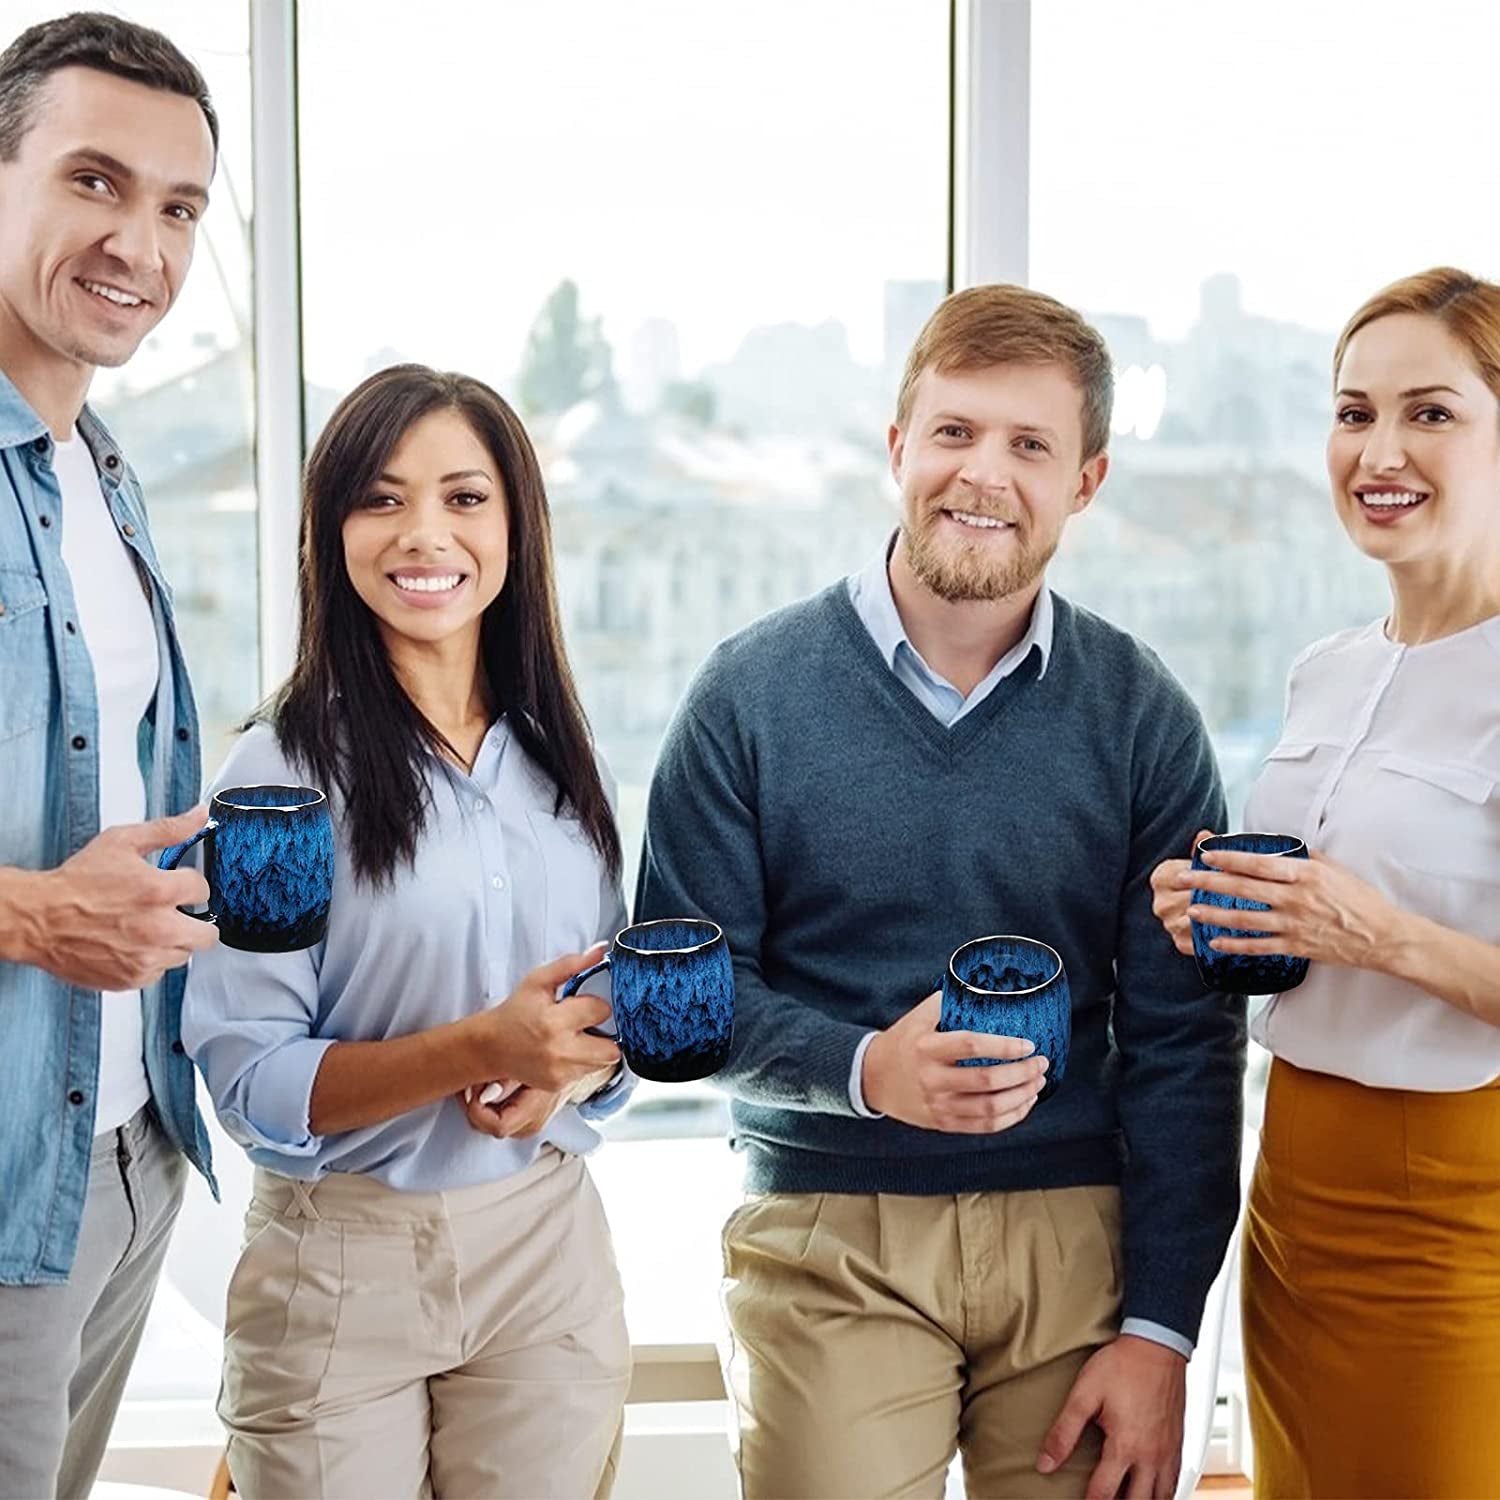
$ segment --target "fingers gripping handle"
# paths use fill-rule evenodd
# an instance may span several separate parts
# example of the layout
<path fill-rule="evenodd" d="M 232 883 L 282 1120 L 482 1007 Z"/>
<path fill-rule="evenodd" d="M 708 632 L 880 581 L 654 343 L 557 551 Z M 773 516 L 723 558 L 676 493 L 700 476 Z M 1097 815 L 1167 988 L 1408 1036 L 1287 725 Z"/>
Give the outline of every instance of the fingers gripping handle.
<path fill-rule="evenodd" d="M 574 995 L 585 981 L 602 971 L 610 969 L 611 965 L 610 955 L 606 952 L 600 961 L 570 978 L 562 988 L 559 1000 L 568 998 Z M 597 1027 L 585 1027 L 585 1031 L 590 1034 L 615 1040 L 612 1034 Z"/>
<path fill-rule="evenodd" d="M 564 984 L 559 999 L 569 998 L 575 994 L 584 982 L 599 972 L 608 969 L 611 964 L 610 954 L 606 953 L 598 962 L 575 975 Z"/>
<path fill-rule="evenodd" d="M 186 841 L 163 851 L 158 860 L 158 868 L 164 870 L 175 870 L 188 851 L 201 841 L 211 837 L 217 829 L 218 823 L 211 817 L 203 828 Z M 187 907 L 178 907 L 180 912 L 195 919 L 211 923 L 217 922 L 216 915 L 210 910 L 195 911 Z"/>

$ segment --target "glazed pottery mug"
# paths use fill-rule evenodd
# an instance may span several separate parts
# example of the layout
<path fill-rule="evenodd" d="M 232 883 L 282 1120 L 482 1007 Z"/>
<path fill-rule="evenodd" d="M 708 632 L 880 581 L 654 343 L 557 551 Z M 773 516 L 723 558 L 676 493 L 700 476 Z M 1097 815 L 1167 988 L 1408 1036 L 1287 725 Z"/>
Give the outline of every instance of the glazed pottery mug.
<path fill-rule="evenodd" d="M 727 942 L 718 924 L 702 919 L 674 918 L 633 924 L 619 932 L 601 960 L 568 981 L 561 994 L 569 997 L 591 976 L 605 969 L 611 972 L 613 1016 L 620 1050 L 631 1069 L 641 1078 L 665 1083 L 700 1079 L 715 1073 L 728 1059 L 732 1030 L 734 990 L 732 963 Z"/>
<path fill-rule="evenodd" d="M 950 958 L 943 980 L 939 1030 L 979 1032 L 1023 1038 L 1034 1043 L 1034 1056 L 1045 1056 L 1050 1063 L 1039 1101 L 1050 1097 L 1065 1075 L 1071 1032 L 1071 997 L 1062 959 L 1055 949 L 1042 942 L 1018 935 L 996 935 L 973 940 L 959 947 Z M 960 1066 L 994 1065 L 998 1059 L 961 1059 Z"/>
<path fill-rule="evenodd" d="M 1201 977 L 1210 988 L 1244 994 L 1268 994 L 1286 991 L 1302 983 L 1310 965 L 1308 959 L 1281 954 L 1259 955 L 1229 954 L 1213 950 L 1209 945 L 1217 937 L 1246 938 L 1262 937 L 1270 934 L 1245 928 L 1198 922 L 1191 922 L 1195 960 Z M 1195 846 L 1192 870 L 1208 869 L 1201 859 L 1201 851 L 1223 851 L 1307 859 L 1307 848 L 1301 839 L 1288 835 L 1257 833 L 1211 835 Z M 1194 889 L 1191 903 L 1241 911 L 1265 911 L 1271 908 L 1260 902 Z"/>
<path fill-rule="evenodd" d="M 205 848 L 204 873 L 211 890 L 206 911 L 182 909 L 186 914 L 216 924 L 224 945 L 253 952 L 287 952 L 310 947 L 325 937 L 332 888 L 334 837 L 325 793 L 306 786 L 261 785 L 226 788 L 212 796 L 208 824 L 190 839 L 163 852 L 158 861 L 161 869 L 175 869 L 185 853 L 202 840 Z"/>

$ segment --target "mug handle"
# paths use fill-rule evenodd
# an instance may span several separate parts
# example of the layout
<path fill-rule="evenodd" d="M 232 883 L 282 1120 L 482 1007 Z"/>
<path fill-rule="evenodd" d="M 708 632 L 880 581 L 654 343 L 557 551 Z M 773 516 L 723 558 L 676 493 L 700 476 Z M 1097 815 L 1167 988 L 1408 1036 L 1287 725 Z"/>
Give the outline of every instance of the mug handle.
<path fill-rule="evenodd" d="M 598 962 L 570 978 L 564 985 L 558 999 L 565 999 L 574 995 L 585 981 L 600 972 L 611 968 L 611 957 L 607 951 Z M 596 1027 L 587 1027 L 583 1030 L 588 1034 L 602 1037 L 609 1040 L 619 1042 L 617 1037 Z"/>
<path fill-rule="evenodd" d="M 217 831 L 220 824 L 211 816 L 206 825 L 188 840 L 163 851 L 158 860 L 158 868 L 162 870 L 174 870 L 188 851 L 199 842 L 211 836 Z M 187 916 L 213 924 L 217 921 L 216 914 L 206 908 L 202 911 L 196 911 L 186 907 L 177 907 L 178 911 Z"/>

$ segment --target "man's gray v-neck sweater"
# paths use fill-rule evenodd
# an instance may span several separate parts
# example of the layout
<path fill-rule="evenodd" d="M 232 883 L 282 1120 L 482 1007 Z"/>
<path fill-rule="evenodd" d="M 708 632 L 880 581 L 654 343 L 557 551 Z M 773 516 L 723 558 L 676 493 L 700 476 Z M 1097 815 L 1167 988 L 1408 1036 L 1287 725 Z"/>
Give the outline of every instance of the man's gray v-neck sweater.
<path fill-rule="evenodd" d="M 932 1194 L 1122 1184 L 1125 1317 L 1153 1320 L 1192 1340 L 1238 1210 L 1244 1001 L 1207 990 L 1151 913 L 1150 873 L 1162 859 L 1183 857 L 1198 829 L 1225 827 L 1224 802 L 1208 738 L 1197 709 L 1155 655 L 1126 633 L 1056 595 L 1052 655 L 1041 677 L 1037 651 L 970 713 L 946 728 L 890 672 L 841 583 L 746 628 L 714 650 L 686 695 L 664 743 L 651 791 L 636 918 L 701 913 L 722 924 L 735 957 L 736 1009 L 732 1059 L 715 1080 L 732 1093 L 735 1143 L 748 1153 L 747 1187 L 758 1191 Z M 868 1029 L 888 1026 L 936 987 L 950 953 L 966 940 L 991 933 L 1021 933 L 1047 942 L 1063 956 L 1073 1001 L 1073 1036 L 1065 1081 L 1018 1126 L 996 1135 L 952 1134 L 855 1114 L 848 1090 L 854 1051 Z"/>

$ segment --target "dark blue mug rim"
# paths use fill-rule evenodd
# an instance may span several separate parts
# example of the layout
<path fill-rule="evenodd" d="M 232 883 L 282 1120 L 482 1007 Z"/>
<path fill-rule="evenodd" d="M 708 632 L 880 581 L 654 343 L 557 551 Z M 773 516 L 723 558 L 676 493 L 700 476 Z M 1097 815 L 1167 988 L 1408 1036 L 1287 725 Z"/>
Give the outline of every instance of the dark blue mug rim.
<path fill-rule="evenodd" d="M 1060 954 L 1048 944 L 1040 940 L 1019 934 L 995 934 L 970 940 L 959 946 L 949 958 L 948 974 L 957 985 L 973 994 L 1001 998 L 1017 998 L 1036 993 L 1054 982 L 1063 971 L 1064 966 Z M 1055 964 L 1053 972 L 1040 982 L 1025 989 L 1003 990 L 989 990 L 973 984 L 960 976 L 955 969 L 956 959 L 967 950 L 978 945 L 1003 941 L 1023 944 L 1043 951 L 1051 957 Z"/>
<path fill-rule="evenodd" d="M 316 788 L 275 783 L 247 784 L 223 789 L 212 796 L 211 803 L 235 811 L 296 813 L 307 811 L 327 802 L 326 793 Z M 301 799 L 281 805 L 275 804 L 267 805 L 233 801 L 236 793 L 271 790 L 288 792 Z"/>
<path fill-rule="evenodd" d="M 1284 840 L 1289 847 L 1262 854 L 1258 857 L 1295 857 L 1300 853 L 1306 854 L 1307 847 L 1303 839 L 1288 834 L 1243 832 L 1236 834 L 1218 834 L 1205 837 L 1193 849 L 1196 858 L 1202 850 L 1229 852 L 1245 852 L 1236 849 L 1232 841 L 1247 838 Z"/>
<path fill-rule="evenodd" d="M 656 919 L 644 922 L 630 924 L 615 935 L 612 945 L 635 956 L 646 957 L 687 954 L 697 952 L 721 940 L 724 935 L 719 925 L 706 918 L 681 917 Z M 677 926 L 700 926 L 712 930 L 712 935 L 701 942 L 684 947 L 665 949 L 640 948 L 626 941 L 626 935 L 666 925 Z"/>

